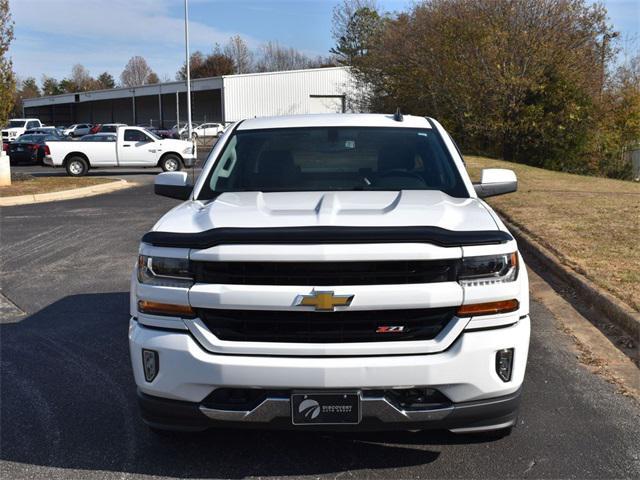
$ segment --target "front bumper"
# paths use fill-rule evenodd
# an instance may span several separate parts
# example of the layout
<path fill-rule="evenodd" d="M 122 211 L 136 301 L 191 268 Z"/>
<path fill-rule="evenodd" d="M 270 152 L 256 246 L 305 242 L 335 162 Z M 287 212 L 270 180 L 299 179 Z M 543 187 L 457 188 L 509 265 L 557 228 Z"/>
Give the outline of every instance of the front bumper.
<path fill-rule="evenodd" d="M 194 167 L 197 161 L 197 152 L 193 151 L 195 152 L 191 154 L 182 154 L 183 162 L 183 163 L 186 168 L 189 168 Z"/>
<path fill-rule="evenodd" d="M 235 428 L 255 428 L 321 430 L 403 430 L 426 429 L 447 429 L 457 433 L 482 432 L 507 428 L 515 425 L 521 396 L 521 387 L 513 393 L 500 397 L 479 401 L 455 403 L 440 407 L 421 410 L 402 410 L 383 397 L 366 397 L 361 399 L 362 421 L 356 425 L 293 425 L 291 421 L 291 403 L 288 397 L 269 397 L 252 410 L 246 411 L 211 409 L 197 403 L 178 401 L 147 395 L 138 390 L 138 400 L 144 422 L 154 428 L 185 431 L 201 431 L 212 427 Z"/>
<path fill-rule="evenodd" d="M 131 357 L 134 375 L 140 394 L 143 417 L 148 423 L 157 426 L 165 424 L 176 428 L 184 420 L 182 427 L 199 429 L 216 424 L 233 425 L 237 423 L 278 427 L 291 426 L 289 397 L 273 398 L 251 410 L 230 412 L 201 408 L 203 400 L 218 387 L 329 391 L 339 389 L 366 391 L 388 388 L 428 387 L 436 389 L 451 401 L 446 409 L 404 412 L 385 402 L 383 398 L 363 397 L 361 427 L 366 428 L 437 428 L 468 428 L 498 425 L 508 426 L 515 418 L 520 388 L 524 379 L 530 332 L 530 319 L 525 315 L 515 325 L 483 331 L 466 331 L 446 350 L 438 353 L 417 355 L 390 355 L 347 357 L 302 357 L 223 355 L 206 352 L 187 331 L 172 331 L 145 327 L 132 319 L 129 333 Z M 497 350 L 515 348 L 512 379 L 504 383 L 495 371 L 495 357 Z M 152 382 L 145 381 L 142 363 L 142 348 L 158 351 L 160 369 Z"/>

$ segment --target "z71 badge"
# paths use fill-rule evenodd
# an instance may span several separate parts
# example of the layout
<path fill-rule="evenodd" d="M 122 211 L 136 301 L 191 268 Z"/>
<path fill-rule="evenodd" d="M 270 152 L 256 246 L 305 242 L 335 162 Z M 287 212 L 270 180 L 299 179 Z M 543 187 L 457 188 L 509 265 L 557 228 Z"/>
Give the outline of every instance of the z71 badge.
<path fill-rule="evenodd" d="M 400 333 L 405 331 L 405 326 L 380 326 L 376 328 L 376 333 Z"/>

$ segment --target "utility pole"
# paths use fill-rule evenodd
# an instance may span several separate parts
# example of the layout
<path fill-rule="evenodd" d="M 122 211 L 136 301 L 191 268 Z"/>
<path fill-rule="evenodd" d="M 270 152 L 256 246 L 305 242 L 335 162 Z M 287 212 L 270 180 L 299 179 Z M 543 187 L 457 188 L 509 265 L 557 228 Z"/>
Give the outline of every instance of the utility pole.
<path fill-rule="evenodd" d="M 185 44 L 186 66 L 187 97 L 187 119 L 188 139 L 192 141 L 192 133 L 191 110 L 191 96 L 190 73 L 189 33 L 188 20 L 188 0 L 184 0 L 185 10 Z"/>

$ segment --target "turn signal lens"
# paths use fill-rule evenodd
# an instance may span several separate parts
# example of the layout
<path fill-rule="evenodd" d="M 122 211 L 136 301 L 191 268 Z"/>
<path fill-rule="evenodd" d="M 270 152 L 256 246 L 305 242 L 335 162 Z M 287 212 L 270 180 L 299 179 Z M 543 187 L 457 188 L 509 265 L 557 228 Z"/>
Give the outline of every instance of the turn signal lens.
<path fill-rule="evenodd" d="M 462 317 L 497 314 L 506 313 L 516 311 L 519 307 L 519 302 L 515 299 L 501 301 L 466 305 L 464 305 L 459 307 L 457 311 L 457 316 Z"/>
<path fill-rule="evenodd" d="M 140 312 L 154 315 L 177 316 L 184 317 L 195 317 L 195 312 L 189 305 L 182 305 L 168 304 L 143 300 L 138 300 L 138 309 Z"/>

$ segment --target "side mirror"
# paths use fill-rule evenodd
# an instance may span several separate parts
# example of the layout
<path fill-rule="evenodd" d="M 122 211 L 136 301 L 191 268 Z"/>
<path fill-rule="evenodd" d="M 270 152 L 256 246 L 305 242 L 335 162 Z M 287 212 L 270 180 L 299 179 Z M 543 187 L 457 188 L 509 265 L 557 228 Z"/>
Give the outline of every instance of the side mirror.
<path fill-rule="evenodd" d="M 512 170 L 504 169 L 483 169 L 481 173 L 481 180 L 479 184 L 474 184 L 474 188 L 478 196 L 482 198 L 510 193 L 517 191 L 517 178 L 515 174 Z"/>
<path fill-rule="evenodd" d="M 186 172 L 165 172 L 157 175 L 154 184 L 154 193 L 158 195 L 183 200 L 187 200 L 193 190 L 193 186 L 188 184 L 188 176 Z"/>

